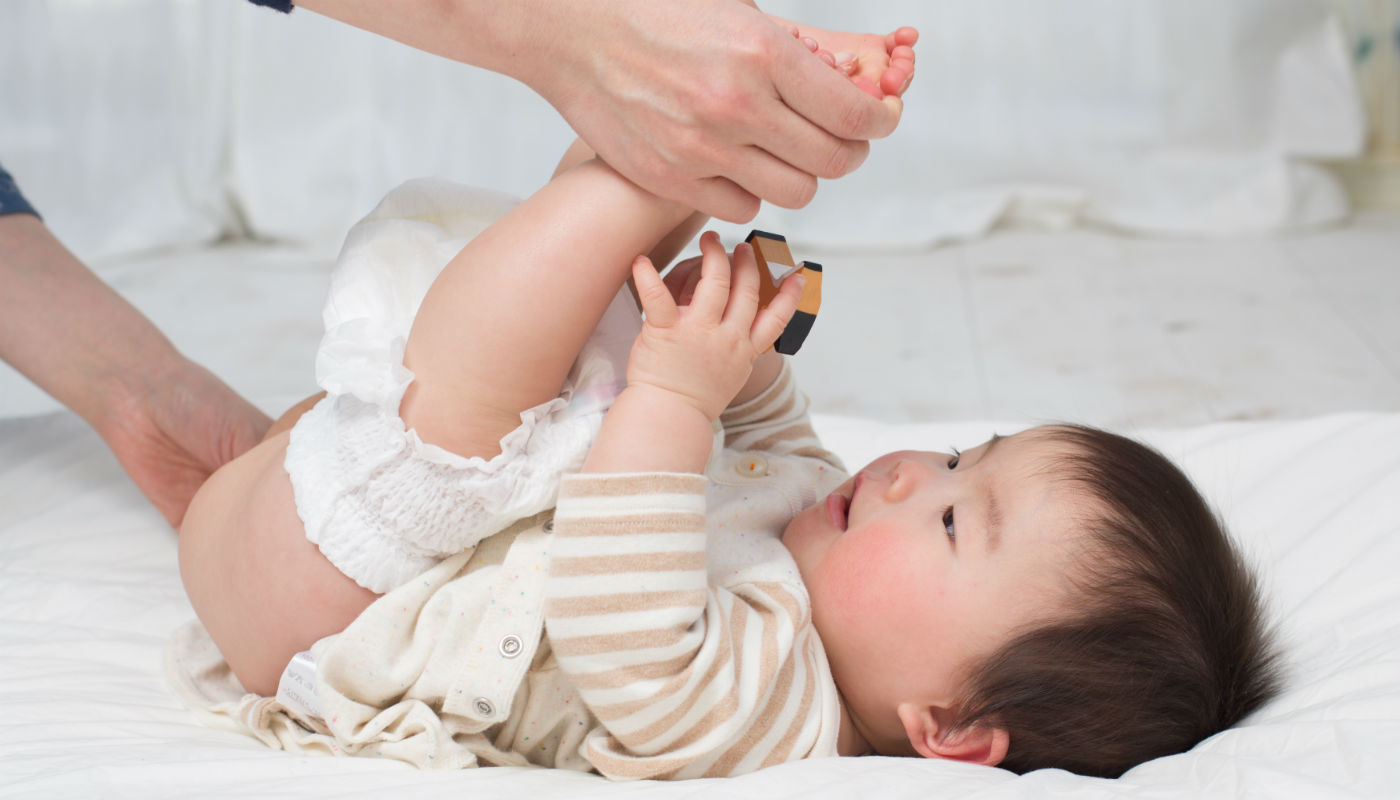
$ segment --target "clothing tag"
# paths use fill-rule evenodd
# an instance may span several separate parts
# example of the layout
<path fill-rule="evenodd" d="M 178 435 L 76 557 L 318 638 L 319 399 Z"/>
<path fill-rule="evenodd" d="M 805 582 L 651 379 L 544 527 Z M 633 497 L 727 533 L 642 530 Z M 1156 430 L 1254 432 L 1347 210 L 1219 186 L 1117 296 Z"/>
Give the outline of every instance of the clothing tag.
<path fill-rule="evenodd" d="M 315 658 L 310 651 L 302 651 L 295 655 L 284 670 L 280 679 L 276 699 L 290 710 L 312 719 L 323 719 L 316 691 L 316 682 L 317 668 Z"/>

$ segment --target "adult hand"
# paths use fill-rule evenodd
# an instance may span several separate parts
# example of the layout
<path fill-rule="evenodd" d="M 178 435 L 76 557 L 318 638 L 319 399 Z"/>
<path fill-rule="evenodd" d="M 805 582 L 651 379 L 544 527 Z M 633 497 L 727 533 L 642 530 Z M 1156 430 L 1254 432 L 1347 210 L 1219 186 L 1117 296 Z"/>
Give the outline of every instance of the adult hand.
<path fill-rule="evenodd" d="M 761 14 L 749 0 L 612 0 L 600 4 L 549 0 L 455 0 L 402 4 L 387 12 L 383 0 L 296 0 L 298 5 L 420 49 L 514 77 L 546 98 L 603 160 L 646 190 L 730 222 L 746 222 L 756 215 L 761 199 L 790 209 L 803 206 L 814 196 L 818 178 L 837 178 L 859 167 L 868 153 L 868 141 L 892 133 L 903 109 L 899 94 L 912 71 L 913 28 L 903 28 L 887 37 L 842 34 L 808 28 L 793 36 L 787 24 Z M 802 38 L 815 38 L 828 53 L 848 52 L 859 56 L 851 75 L 832 68 L 805 45 Z"/>
<path fill-rule="evenodd" d="M 649 0 L 621 0 L 581 7 L 555 3 L 541 29 L 568 32 L 537 43 L 540 54 L 515 75 L 544 95 L 606 162 L 644 188 L 727 221 L 744 222 L 756 215 L 761 199 L 790 209 L 805 206 L 815 194 L 818 178 L 837 178 L 857 168 L 868 154 L 868 140 L 890 134 L 903 110 L 899 95 L 912 71 L 912 56 L 886 79 L 896 46 L 908 52 L 916 33 L 857 36 L 810 29 L 801 32 L 830 52 L 858 52 L 858 70 L 852 78 L 825 63 L 783 24 L 736 0 L 694 0 L 659 3 Z M 877 97 L 859 87 L 859 82 L 888 88 Z"/>
<path fill-rule="evenodd" d="M 25 214 L 0 215 L 0 318 L 0 357 L 95 427 L 138 487 L 172 525 L 178 525 L 193 494 L 214 470 L 256 443 L 269 423 L 268 418 L 203 368 L 183 357 L 143 314 L 103 282 L 56 239 L 39 218 Z"/>
<path fill-rule="evenodd" d="M 109 398 L 111 403 L 97 429 L 133 482 L 174 528 L 178 528 L 194 494 L 215 470 L 260 442 L 271 420 L 206 369 L 183 358 L 172 376 L 141 372 L 129 376 L 135 384 Z"/>

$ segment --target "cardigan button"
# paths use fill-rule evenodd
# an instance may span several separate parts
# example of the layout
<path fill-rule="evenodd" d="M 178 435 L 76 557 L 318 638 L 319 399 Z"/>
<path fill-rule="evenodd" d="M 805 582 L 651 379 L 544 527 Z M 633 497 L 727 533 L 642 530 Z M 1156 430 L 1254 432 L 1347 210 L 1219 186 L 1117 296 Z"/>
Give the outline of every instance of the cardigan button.
<path fill-rule="evenodd" d="M 543 532 L 547 534 L 552 532 L 554 528 L 554 521 L 552 517 L 543 521 L 542 528 Z"/>
<path fill-rule="evenodd" d="M 502 638 L 499 643 L 498 649 L 501 655 L 506 658 L 513 658 L 519 655 L 523 649 L 523 643 L 519 636 L 511 634 Z"/>
<path fill-rule="evenodd" d="M 491 717 L 495 712 L 494 706 L 486 697 L 479 697 L 474 700 L 474 707 L 478 714 L 484 717 Z"/>
<path fill-rule="evenodd" d="M 756 478 L 766 476 L 769 471 L 768 461 L 759 453 L 745 453 L 735 462 L 735 471 L 742 476 Z"/>

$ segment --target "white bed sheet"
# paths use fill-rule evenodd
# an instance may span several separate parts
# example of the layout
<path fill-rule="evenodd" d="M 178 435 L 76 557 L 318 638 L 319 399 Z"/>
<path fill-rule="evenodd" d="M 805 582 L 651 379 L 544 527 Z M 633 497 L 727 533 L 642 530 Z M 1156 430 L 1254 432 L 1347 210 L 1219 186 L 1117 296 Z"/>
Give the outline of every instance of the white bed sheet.
<path fill-rule="evenodd" d="M 1142 765 L 1116 781 L 1095 780 L 1049 770 L 1018 777 L 1000 770 L 942 762 L 876 758 L 830 759 L 791 764 L 736 779 L 670 784 L 614 784 L 596 776 L 549 770 L 490 768 L 453 773 L 421 772 L 391 760 L 290 756 L 233 733 L 203 727 L 166 686 L 161 668 L 163 643 L 172 629 L 192 616 L 177 574 L 175 536 L 128 482 L 99 439 L 68 413 L 0 421 L 0 797 L 353 797 L 407 790 L 424 797 L 760 797 L 764 798 L 907 797 L 1136 797 L 1151 796 L 1374 797 L 1400 795 L 1400 580 L 1400 414 L 1343 414 L 1301 421 L 1223 424 L 1143 434 L 1179 460 L 1212 498 L 1262 573 L 1287 653 L 1288 691 L 1241 727 L 1212 738 L 1190 752 Z M 981 423 L 894 425 L 830 416 L 817 419 L 822 436 L 854 465 L 890 448 L 971 445 L 993 430 L 1008 432 L 1016 426 Z"/>

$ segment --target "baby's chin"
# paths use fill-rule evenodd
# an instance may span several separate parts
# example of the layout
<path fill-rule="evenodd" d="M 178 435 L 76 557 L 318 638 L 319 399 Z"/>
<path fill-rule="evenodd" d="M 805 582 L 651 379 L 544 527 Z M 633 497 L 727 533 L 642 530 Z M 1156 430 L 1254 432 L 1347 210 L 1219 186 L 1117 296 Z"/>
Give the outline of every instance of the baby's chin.
<path fill-rule="evenodd" d="M 797 563 L 801 574 L 806 577 L 808 561 L 814 553 L 820 550 L 823 530 L 822 525 L 823 520 L 816 516 L 824 513 L 825 496 L 793 517 L 782 532 L 781 541 Z"/>

